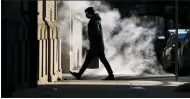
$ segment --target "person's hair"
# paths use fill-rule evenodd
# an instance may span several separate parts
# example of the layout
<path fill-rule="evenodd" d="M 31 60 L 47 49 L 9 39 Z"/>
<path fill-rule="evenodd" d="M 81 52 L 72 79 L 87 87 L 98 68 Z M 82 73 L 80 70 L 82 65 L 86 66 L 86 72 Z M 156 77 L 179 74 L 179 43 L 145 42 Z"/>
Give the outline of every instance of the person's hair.
<path fill-rule="evenodd" d="M 94 9 L 92 8 L 94 7 L 87 7 L 89 8 L 85 9 L 85 12 L 87 12 L 92 15 L 96 14 L 95 13 Z"/>

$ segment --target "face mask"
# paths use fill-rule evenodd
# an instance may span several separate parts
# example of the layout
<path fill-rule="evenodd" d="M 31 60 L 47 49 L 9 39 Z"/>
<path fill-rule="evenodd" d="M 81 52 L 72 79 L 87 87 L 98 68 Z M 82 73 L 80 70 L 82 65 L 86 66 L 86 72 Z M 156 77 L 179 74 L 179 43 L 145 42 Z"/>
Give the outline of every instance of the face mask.
<path fill-rule="evenodd" d="M 86 18 L 90 19 L 90 16 L 88 15 L 86 15 Z"/>

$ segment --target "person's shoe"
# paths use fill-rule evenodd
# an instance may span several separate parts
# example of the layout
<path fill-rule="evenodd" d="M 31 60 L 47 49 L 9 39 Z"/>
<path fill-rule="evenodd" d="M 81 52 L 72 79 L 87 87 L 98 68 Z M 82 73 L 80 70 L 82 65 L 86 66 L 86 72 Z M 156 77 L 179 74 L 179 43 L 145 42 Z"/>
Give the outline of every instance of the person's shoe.
<path fill-rule="evenodd" d="M 114 80 L 114 76 L 115 75 L 111 74 L 109 76 L 102 80 Z"/>
<path fill-rule="evenodd" d="M 81 75 L 78 73 L 73 72 L 69 71 L 76 79 L 80 80 L 81 79 Z"/>

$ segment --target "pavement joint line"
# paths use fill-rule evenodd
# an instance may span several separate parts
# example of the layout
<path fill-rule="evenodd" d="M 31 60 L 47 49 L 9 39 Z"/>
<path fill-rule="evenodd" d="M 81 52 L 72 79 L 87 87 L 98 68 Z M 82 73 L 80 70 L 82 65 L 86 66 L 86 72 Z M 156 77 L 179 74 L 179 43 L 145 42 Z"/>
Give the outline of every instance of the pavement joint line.
<path fill-rule="evenodd" d="M 165 86 L 177 86 L 188 82 L 174 82 L 170 81 L 166 82 L 156 81 L 136 81 L 138 80 L 134 81 L 135 80 L 131 81 L 108 81 L 92 80 L 81 80 L 83 81 L 79 80 L 81 81 L 77 80 L 66 80 L 68 81 L 63 82 L 65 81 L 59 82 L 54 82 L 50 83 L 52 82 L 44 83 L 39 83 L 39 85 L 52 85 L 50 84 L 56 85 L 60 84 L 65 85 L 124 85 L 139 86 L 160 86 L 158 85 Z"/>

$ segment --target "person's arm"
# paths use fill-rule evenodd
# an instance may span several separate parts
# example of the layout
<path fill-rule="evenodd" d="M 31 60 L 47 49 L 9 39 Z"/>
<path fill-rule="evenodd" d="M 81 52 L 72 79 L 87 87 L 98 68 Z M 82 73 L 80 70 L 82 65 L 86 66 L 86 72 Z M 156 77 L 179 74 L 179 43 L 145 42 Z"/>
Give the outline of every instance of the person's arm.
<path fill-rule="evenodd" d="M 101 23 L 98 21 L 93 21 L 92 24 L 93 24 L 93 28 L 92 33 L 93 31 L 92 35 L 95 37 L 97 37 L 101 35 Z"/>

